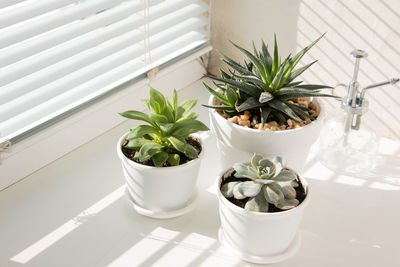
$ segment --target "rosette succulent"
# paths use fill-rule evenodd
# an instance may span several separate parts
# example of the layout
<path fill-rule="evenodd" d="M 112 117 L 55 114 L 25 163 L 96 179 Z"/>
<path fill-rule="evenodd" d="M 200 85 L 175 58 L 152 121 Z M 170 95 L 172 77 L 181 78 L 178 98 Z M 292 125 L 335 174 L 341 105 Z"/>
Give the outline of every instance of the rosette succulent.
<path fill-rule="evenodd" d="M 136 151 L 133 159 L 142 162 L 151 160 L 156 167 L 162 166 L 166 162 L 173 166 L 181 164 L 181 155 L 184 155 L 190 159 L 198 158 L 198 151 L 191 145 L 186 142 L 190 134 L 200 131 L 207 131 L 209 128 L 196 118 L 200 115 L 190 111 L 197 104 L 197 100 L 187 100 L 178 105 L 178 97 L 175 89 L 172 95 L 166 99 L 163 94 L 153 88 L 150 88 L 150 99 L 141 100 L 150 113 L 149 115 L 140 111 L 130 110 L 119 114 L 125 117 L 131 119 L 143 121 L 147 123 L 146 125 L 140 125 L 131 129 L 127 137 L 128 142 L 124 147 Z"/>
<path fill-rule="evenodd" d="M 248 210 L 260 212 L 268 212 L 269 208 L 271 204 L 280 209 L 285 210 L 293 208 L 299 204 L 299 200 L 296 197 L 296 192 L 295 187 L 299 186 L 296 180 L 297 176 L 292 170 L 285 168 L 285 163 L 283 158 L 279 157 L 275 157 L 270 160 L 265 158 L 255 153 L 251 160 L 251 164 L 246 164 L 238 163 L 234 165 L 235 174 L 233 175 L 237 178 L 246 178 L 246 181 L 234 181 L 223 184 L 221 188 L 221 193 L 227 198 L 234 198 L 240 200 L 248 198 L 244 208 Z"/>
<path fill-rule="evenodd" d="M 270 55 L 267 45 L 262 41 L 261 49 L 257 50 L 253 42 L 253 53 L 233 43 L 231 43 L 246 56 L 247 60 L 242 64 L 221 53 L 223 60 L 230 68 L 228 73 L 220 69 L 221 77 L 210 75 L 205 75 L 214 80 L 214 84 L 217 89 L 213 89 L 204 82 L 206 89 L 220 102 L 216 105 L 203 105 L 210 108 L 222 110 L 229 115 L 234 115 L 248 110 L 255 114 L 259 115 L 262 125 L 267 122 L 269 116 L 281 122 L 286 122 L 289 118 L 294 120 L 300 122 L 307 118 L 314 120 L 315 118 L 306 112 L 307 108 L 294 104 L 290 99 L 305 97 L 335 97 L 331 95 L 320 93 L 320 89 L 333 88 L 329 86 L 316 84 L 303 84 L 302 81 L 294 81 L 295 79 L 317 61 L 316 60 L 295 70 L 296 66 L 302 58 L 322 37 L 323 35 L 303 49 L 294 56 L 289 55 L 282 62 L 278 52 L 276 37 L 274 35 L 274 49 L 273 56 Z"/>

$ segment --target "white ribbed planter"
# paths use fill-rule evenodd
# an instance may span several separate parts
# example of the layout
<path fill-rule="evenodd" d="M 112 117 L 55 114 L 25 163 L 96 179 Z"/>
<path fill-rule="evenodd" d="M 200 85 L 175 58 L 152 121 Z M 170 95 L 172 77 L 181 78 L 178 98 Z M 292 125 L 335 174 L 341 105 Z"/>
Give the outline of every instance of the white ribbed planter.
<path fill-rule="evenodd" d="M 224 244 L 245 261 L 256 263 L 271 263 L 284 260 L 294 255 L 299 247 L 299 240 L 295 240 L 303 214 L 305 208 L 308 204 L 310 199 L 310 195 L 308 186 L 305 180 L 300 177 L 301 182 L 305 189 L 306 197 L 297 207 L 285 211 L 270 213 L 255 212 L 246 210 L 233 204 L 222 195 L 220 188 L 223 174 L 231 170 L 229 169 L 221 174 L 218 178 L 217 187 L 217 195 L 219 202 L 219 209 L 221 224 L 221 232 Z"/>
<path fill-rule="evenodd" d="M 135 162 L 127 158 L 121 151 L 121 145 L 128 133 L 121 137 L 117 144 L 117 154 L 121 160 L 127 186 L 128 192 L 133 202 L 136 211 L 143 215 L 156 218 L 170 218 L 182 215 L 189 211 L 188 205 L 192 205 L 196 194 L 196 186 L 201 160 L 204 154 L 204 147 L 198 135 L 195 135 L 202 145 L 202 150 L 197 159 L 194 159 L 187 163 L 178 166 L 164 167 L 156 167 L 143 165 Z"/>
<path fill-rule="evenodd" d="M 323 124 L 323 119 L 325 116 L 325 111 L 320 101 L 314 99 L 318 105 L 319 113 L 318 119 L 307 125 L 299 128 L 287 130 L 275 131 L 267 131 L 243 127 L 230 122 L 224 118 L 213 109 L 209 108 L 209 113 L 211 128 L 218 140 L 218 145 L 221 157 L 221 161 L 223 169 L 228 168 L 237 162 L 247 161 L 256 152 L 266 156 L 282 156 L 287 160 L 287 164 L 300 172 L 304 166 L 307 156 L 312 145 L 318 138 Z M 209 105 L 213 104 L 214 97 L 210 96 L 209 101 Z"/>

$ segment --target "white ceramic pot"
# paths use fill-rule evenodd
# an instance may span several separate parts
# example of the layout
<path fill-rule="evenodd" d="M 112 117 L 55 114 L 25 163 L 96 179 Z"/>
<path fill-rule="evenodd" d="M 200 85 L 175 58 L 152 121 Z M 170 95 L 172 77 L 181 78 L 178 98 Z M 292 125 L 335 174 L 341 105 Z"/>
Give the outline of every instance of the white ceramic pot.
<path fill-rule="evenodd" d="M 219 141 L 217 142 L 221 157 L 222 169 L 228 168 L 237 162 L 242 162 L 246 161 L 256 152 L 268 156 L 282 156 L 287 160 L 287 164 L 300 172 L 304 166 L 307 156 L 312 145 L 318 138 L 323 124 L 323 119 L 325 115 L 325 111 L 322 107 L 321 102 L 314 98 L 318 106 L 319 115 L 318 119 L 307 125 L 299 128 L 287 130 L 275 131 L 267 131 L 243 127 L 230 122 L 224 118 L 215 110 L 210 108 L 209 113 L 211 129 Z M 214 97 L 210 95 L 209 105 L 213 104 Z"/>
<path fill-rule="evenodd" d="M 217 196 L 219 200 L 219 209 L 221 224 L 221 230 L 225 241 L 235 253 L 244 260 L 256 263 L 273 263 L 284 259 L 293 255 L 288 255 L 293 251 L 288 251 L 295 238 L 299 228 L 305 207 L 309 204 L 310 196 L 309 189 L 305 179 L 299 178 L 305 189 L 306 195 L 305 199 L 296 207 L 285 211 L 270 213 L 255 212 L 246 210 L 233 204 L 222 195 L 220 189 L 223 172 L 218 178 L 217 187 Z"/>
<path fill-rule="evenodd" d="M 164 167 L 156 167 L 143 165 L 135 162 L 127 158 L 121 151 L 121 145 L 128 133 L 121 137 L 117 144 L 117 151 L 118 155 L 121 160 L 127 186 L 128 192 L 132 200 L 136 210 L 143 215 L 159 218 L 167 218 L 179 216 L 185 212 L 184 208 L 192 202 L 196 192 L 196 186 L 201 160 L 204 154 L 204 145 L 202 145 L 202 150 L 198 158 L 192 160 L 187 163 L 178 166 Z M 199 136 L 195 135 L 201 143 Z"/>

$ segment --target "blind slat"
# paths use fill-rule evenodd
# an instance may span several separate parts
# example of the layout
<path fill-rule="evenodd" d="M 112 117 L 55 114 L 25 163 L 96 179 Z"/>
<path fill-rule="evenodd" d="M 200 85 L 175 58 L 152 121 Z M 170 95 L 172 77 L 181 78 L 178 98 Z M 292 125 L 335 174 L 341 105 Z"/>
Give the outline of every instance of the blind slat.
<path fill-rule="evenodd" d="M 15 5 L 21 2 L 26 1 L 24 0 L 3 0 L 1 1 L 0 2 L 0 8 L 5 8 L 10 6 Z"/>
<path fill-rule="evenodd" d="M 14 26 L 5 28 L 0 31 L 0 48 L 3 48 L 41 34 L 67 24 L 104 10 L 110 8 L 125 0 L 97 0 L 95 1 L 88 1 L 83 4 L 69 7 L 62 11 L 54 12 L 43 18 L 32 22 L 20 23 Z"/>
<path fill-rule="evenodd" d="M 44 0 L 21 7 L 16 8 L 11 10 L 6 10 L 0 13 L 0 29 L 32 18 L 54 10 L 77 2 L 76 0 L 59 0 L 55 1 L 51 0 Z"/>
<path fill-rule="evenodd" d="M 48 34 L 30 41 L 18 44 L 17 45 L 3 50 L 0 54 L 0 68 L 12 64 L 32 55 L 39 53 L 62 43 L 77 37 L 98 28 L 111 24 L 128 16 L 133 13 L 135 13 L 144 8 L 143 4 L 136 1 L 123 6 L 118 6 L 112 9 L 106 11 L 99 14 L 66 26 Z"/>

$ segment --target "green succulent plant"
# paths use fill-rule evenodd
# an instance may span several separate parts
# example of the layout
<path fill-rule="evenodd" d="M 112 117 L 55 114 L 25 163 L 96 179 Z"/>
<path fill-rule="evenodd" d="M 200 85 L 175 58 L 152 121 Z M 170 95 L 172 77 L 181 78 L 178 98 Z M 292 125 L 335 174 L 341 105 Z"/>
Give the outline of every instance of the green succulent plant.
<path fill-rule="evenodd" d="M 236 181 L 225 183 L 221 188 L 221 193 L 227 198 L 233 197 L 238 200 L 242 199 L 249 198 L 244 207 L 246 210 L 261 212 L 268 212 L 270 203 L 280 209 L 285 210 L 293 208 L 299 204 L 299 200 L 296 199 L 296 190 L 293 188 L 298 186 L 296 180 L 297 176 L 292 170 L 285 168 L 285 163 L 283 158 L 279 157 L 275 157 L 271 160 L 264 158 L 260 155 L 254 153 L 250 165 L 239 163 L 235 163 L 234 168 L 235 172 L 234 176 L 237 178 L 245 178 L 250 179 L 245 181 Z"/>
<path fill-rule="evenodd" d="M 274 115 L 276 119 L 282 122 L 286 122 L 288 118 L 301 122 L 306 118 L 312 120 L 316 119 L 307 113 L 307 109 L 289 102 L 290 99 L 302 97 L 335 97 L 331 95 L 320 93 L 320 89 L 329 88 L 333 88 L 327 85 L 309 84 L 304 84 L 300 81 L 294 82 L 295 79 L 317 61 L 317 60 L 295 70 L 296 66 L 301 59 L 323 36 L 323 35 L 299 52 L 294 56 L 289 55 L 281 63 L 281 58 L 279 57 L 276 36 L 274 36 L 274 52 L 272 57 L 270 54 L 267 45 L 262 41 L 261 49 L 257 50 L 253 41 L 253 53 L 233 43 L 232 44 L 244 54 L 248 60 L 242 64 L 221 53 L 224 62 L 230 67 L 229 74 L 221 69 L 221 77 L 210 75 L 205 75 L 214 80 L 214 84 L 218 90 L 213 89 L 205 83 L 203 84 L 207 89 L 220 103 L 219 105 L 204 105 L 204 106 L 225 111 L 229 115 L 234 115 L 247 110 L 251 110 L 253 114 L 259 114 L 263 127 L 269 115 Z"/>
<path fill-rule="evenodd" d="M 155 167 L 159 167 L 166 162 L 173 166 L 180 165 L 181 153 L 190 159 L 198 158 L 198 152 L 192 145 L 188 144 L 185 139 L 191 134 L 196 132 L 209 130 L 209 128 L 196 118 L 200 115 L 189 111 L 197 104 L 197 100 L 187 100 L 178 105 L 178 97 L 175 89 L 172 95 L 166 99 L 163 94 L 153 88 L 150 88 L 150 99 L 141 100 L 150 113 L 149 115 L 139 111 L 131 110 L 120 113 L 123 117 L 131 119 L 143 121 L 148 124 L 137 126 L 131 129 L 127 137 L 128 143 L 124 146 L 127 148 L 137 150 L 133 159 L 142 162 L 151 159 Z"/>

